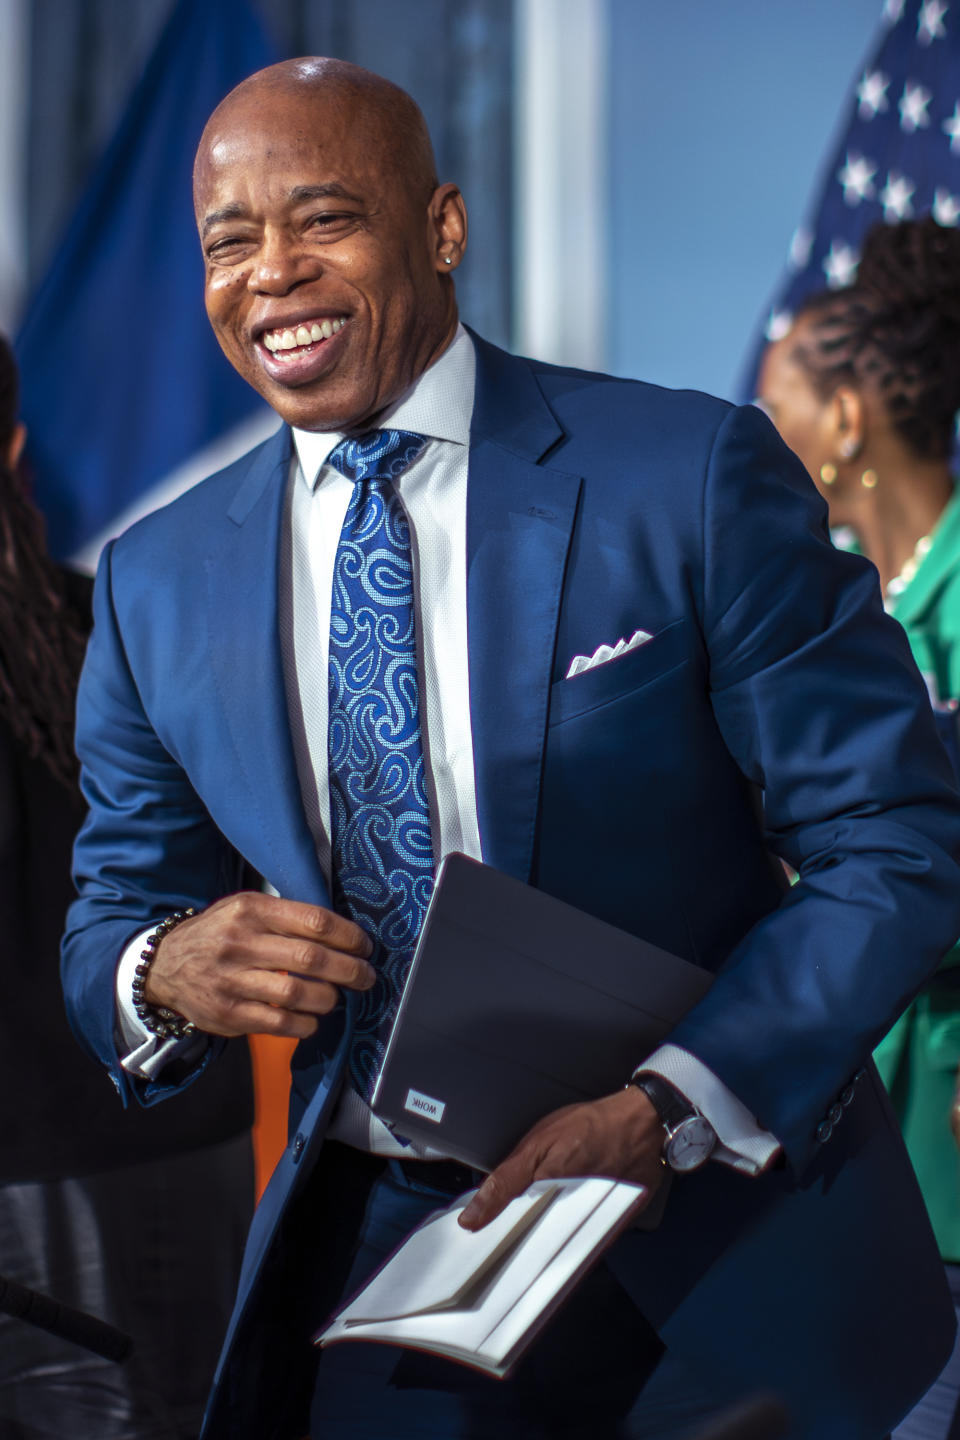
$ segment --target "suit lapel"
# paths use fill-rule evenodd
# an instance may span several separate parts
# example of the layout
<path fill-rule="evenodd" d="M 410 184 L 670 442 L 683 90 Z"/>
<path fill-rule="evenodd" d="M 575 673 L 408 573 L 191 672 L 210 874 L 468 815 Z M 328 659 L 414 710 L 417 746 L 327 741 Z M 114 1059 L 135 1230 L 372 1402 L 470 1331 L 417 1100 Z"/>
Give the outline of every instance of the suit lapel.
<path fill-rule="evenodd" d="M 477 350 L 477 388 L 471 436 L 467 521 L 470 702 L 480 837 L 485 861 L 525 881 L 531 878 L 549 697 L 563 580 L 581 483 L 579 478 L 537 462 L 563 435 L 526 362 L 515 359 L 474 337 Z"/>
<path fill-rule="evenodd" d="M 228 511 L 230 522 L 223 540 L 207 561 L 207 601 L 211 618 L 212 665 L 225 735 L 229 736 L 252 809 L 246 832 L 255 834 L 261 872 L 285 896 L 322 904 L 330 904 L 303 808 L 287 712 L 278 608 L 280 539 L 291 450 L 290 431 L 285 426 L 251 457 L 251 464 Z M 245 852 L 255 864 L 258 860 L 247 845 Z"/>

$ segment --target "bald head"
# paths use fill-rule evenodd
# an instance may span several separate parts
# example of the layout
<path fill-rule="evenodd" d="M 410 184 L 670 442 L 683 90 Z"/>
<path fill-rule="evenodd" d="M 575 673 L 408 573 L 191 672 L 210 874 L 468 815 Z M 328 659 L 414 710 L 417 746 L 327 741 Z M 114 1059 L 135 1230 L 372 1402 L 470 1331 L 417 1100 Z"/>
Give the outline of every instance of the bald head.
<path fill-rule="evenodd" d="M 313 104 L 319 114 L 334 109 L 354 126 L 363 144 L 381 155 L 384 162 L 405 185 L 419 192 L 432 192 L 437 186 L 436 166 L 431 139 L 421 109 L 407 92 L 383 77 L 347 61 L 324 57 L 306 57 L 284 61 L 256 72 L 236 86 L 215 109 L 201 136 L 194 172 L 195 184 L 218 135 L 242 122 L 244 114 L 261 106 L 272 107 L 282 98 L 301 103 L 307 111 Z"/>
<path fill-rule="evenodd" d="M 216 336 L 230 361 L 285 419 L 298 428 L 355 432 L 372 426 L 451 342 L 458 322 L 453 277 L 466 245 L 466 215 L 457 186 L 437 183 L 432 149 L 423 116 L 410 96 L 385 79 L 338 59 L 299 59 L 267 68 L 246 79 L 217 107 L 203 133 L 194 170 L 195 209 L 206 263 L 206 305 Z"/>

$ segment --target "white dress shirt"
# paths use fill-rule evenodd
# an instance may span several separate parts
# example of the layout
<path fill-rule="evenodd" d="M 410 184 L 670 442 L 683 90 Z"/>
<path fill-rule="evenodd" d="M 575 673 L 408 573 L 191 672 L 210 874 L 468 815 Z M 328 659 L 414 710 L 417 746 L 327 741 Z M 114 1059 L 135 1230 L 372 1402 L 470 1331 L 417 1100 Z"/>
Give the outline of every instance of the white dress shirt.
<path fill-rule="evenodd" d="M 454 850 L 481 860 L 471 731 L 467 637 L 466 528 L 469 437 L 475 387 L 475 351 L 462 325 L 452 344 L 378 424 L 426 435 L 425 449 L 395 483 L 410 524 L 424 749 L 435 862 Z M 327 776 L 327 674 L 332 577 L 337 545 L 354 484 L 326 461 L 343 434 L 295 431 L 280 562 L 280 617 L 283 670 L 293 744 L 305 811 L 323 874 L 330 880 L 330 806 Z M 675 1046 L 663 1045 L 645 1063 L 679 1088 L 710 1120 L 718 1134 L 717 1158 L 754 1174 L 778 1151 L 777 1139 L 760 1129 L 748 1111 L 699 1060 Z M 190 1042 L 158 1042 L 137 1018 L 128 997 L 143 937 L 136 938 L 123 954 L 117 980 L 119 1045 L 126 1070 L 151 1078 Z M 354 1091 L 345 1091 L 330 1133 L 353 1144 L 382 1153 L 425 1154 L 396 1140 Z"/>

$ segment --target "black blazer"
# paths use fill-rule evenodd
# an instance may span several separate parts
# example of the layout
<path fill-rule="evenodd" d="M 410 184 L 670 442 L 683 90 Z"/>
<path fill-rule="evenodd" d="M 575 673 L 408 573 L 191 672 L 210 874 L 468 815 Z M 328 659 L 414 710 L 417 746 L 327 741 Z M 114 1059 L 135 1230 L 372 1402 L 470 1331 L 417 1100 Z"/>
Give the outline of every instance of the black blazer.
<path fill-rule="evenodd" d="M 209 1069 L 170 1104 L 145 1109 L 135 1103 L 125 1110 L 106 1072 L 82 1050 L 68 1027 L 59 977 L 59 948 L 66 910 L 74 895 L 70 874 L 73 841 L 85 813 L 80 794 L 57 781 L 42 761 L 31 759 L 0 718 L 0 1183 L 61 1178 L 119 1167 L 227 1140 L 252 1124 L 252 1087 L 247 1043 L 231 1041 L 220 1064 Z M 89 611 L 91 583 L 86 577 L 69 576 L 71 597 L 79 609 Z"/>

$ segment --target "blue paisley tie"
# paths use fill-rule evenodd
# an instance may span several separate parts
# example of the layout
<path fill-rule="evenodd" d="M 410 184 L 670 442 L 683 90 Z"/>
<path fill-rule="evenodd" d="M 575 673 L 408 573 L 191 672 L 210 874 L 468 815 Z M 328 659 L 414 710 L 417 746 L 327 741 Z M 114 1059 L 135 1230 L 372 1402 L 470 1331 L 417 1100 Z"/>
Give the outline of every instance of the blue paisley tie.
<path fill-rule="evenodd" d="M 364 1098 L 371 1093 L 433 885 L 433 856 L 422 747 L 409 524 L 392 482 L 411 464 L 425 444 L 424 436 L 403 431 L 373 431 L 337 444 L 328 461 L 355 484 L 341 532 L 333 573 L 329 668 L 329 777 L 334 904 L 372 936 L 377 983 L 359 997 L 350 1067 L 352 1083 Z"/>

